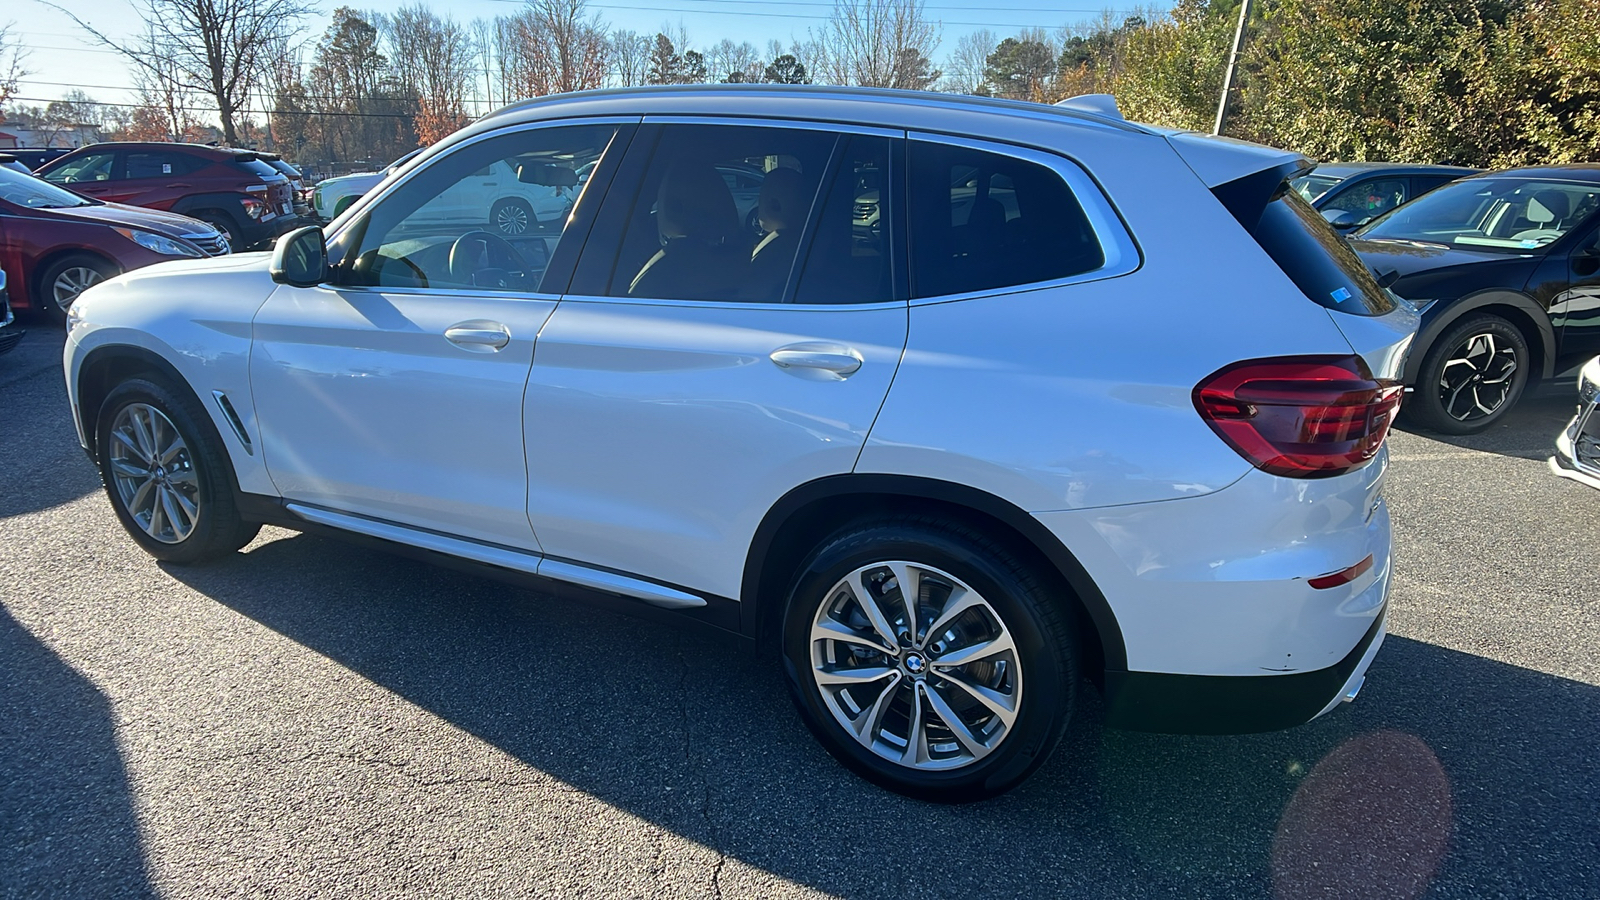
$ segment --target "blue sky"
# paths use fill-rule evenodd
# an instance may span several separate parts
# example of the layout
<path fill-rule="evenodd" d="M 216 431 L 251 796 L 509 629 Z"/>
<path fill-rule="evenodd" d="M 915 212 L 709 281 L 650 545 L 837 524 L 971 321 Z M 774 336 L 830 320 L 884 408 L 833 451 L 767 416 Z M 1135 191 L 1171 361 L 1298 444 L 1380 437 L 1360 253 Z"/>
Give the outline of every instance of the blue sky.
<path fill-rule="evenodd" d="M 804 39 L 808 28 L 821 28 L 831 8 L 831 0 L 638 0 L 600 0 L 590 5 L 611 25 L 648 34 L 681 23 L 696 47 L 703 48 L 726 38 L 764 48 L 768 40 Z M 62 13 L 34 0 L 9 0 L 0 14 L 0 23 L 14 21 L 13 33 L 31 47 L 26 67 L 32 71 L 21 92 L 22 98 L 56 99 L 76 85 L 101 102 L 128 102 L 133 99 L 126 65 L 116 54 L 97 47 Z M 986 27 L 1002 37 L 1028 27 L 1055 28 L 1096 18 L 1103 8 L 1129 9 L 1134 3 L 1098 4 L 1089 0 L 1068 0 L 1052 3 L 1041 0 L 992 0 L 991 4 L 964 0 L 926 0 L 927 17 L 943 22 L 939 58 L 968 32 Z M 62 5 L 114 38 L 131 37 L 140 27 L 132 0 L 60 0 Z M 513 12 L 521 0 L 427 0 L 434 9 L 464 22 Z M 336 3 L 323 0 L 321 14 L 306 20 L 303 40 L 321 34 Z M 357 0 L 347 5 L 389 13 L 411 0 Z M 32 106 L 38 100 L 19 100 Z"/>

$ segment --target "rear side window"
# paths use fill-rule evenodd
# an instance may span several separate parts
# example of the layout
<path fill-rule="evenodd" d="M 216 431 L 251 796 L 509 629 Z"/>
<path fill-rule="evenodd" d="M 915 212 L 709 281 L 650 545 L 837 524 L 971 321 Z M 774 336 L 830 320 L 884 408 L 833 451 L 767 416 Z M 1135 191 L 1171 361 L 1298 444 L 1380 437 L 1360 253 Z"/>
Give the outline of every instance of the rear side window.
<path fill-rule="evenodd" d="M 911 243 L 912 297 L 918 298 L 1002 289 L 1074 276 L 1102 268 L 1107 258 L 1083 207 L 1061 175 L 1046 166 L 1010 156 L 964 147 L 917 140 L 909 144 L 909 227 Z"/>
<path fill-rule="evenodd" d="M 196 157 L 179 153 L 141 151 L 128 153 L 126 158 L 127 178 L 131 179 L 168 177 L 186 175 L 206 166 L 207 162 Z"/>
<path fill-rule="evenodd" d="M 1358 315 L 1382 315 L 1395 309 L 1393 301 L 1343 238 L 1338 235 L 1321 215 L 1296 192 L 1284 187 L 1268 202 L 1256 223 L 1243 222 L 1260 245 L 1283 271 L 1310 299 L 1327 308 Z"/>

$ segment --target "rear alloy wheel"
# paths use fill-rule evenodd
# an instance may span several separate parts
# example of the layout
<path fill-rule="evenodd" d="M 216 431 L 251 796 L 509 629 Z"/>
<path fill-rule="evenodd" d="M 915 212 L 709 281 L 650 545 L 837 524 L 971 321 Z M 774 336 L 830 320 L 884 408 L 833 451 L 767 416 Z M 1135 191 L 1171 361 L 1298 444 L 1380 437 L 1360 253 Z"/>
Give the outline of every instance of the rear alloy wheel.
<path fill-rule="evenodd" d="M 1444 434 L 1462 435 L 1481 432 L 1502 419 L 1515 405 L 1527 384 L 1531 359 L 1525 338 L 1514 325 L 1494 315 L 1479 315 L 1457 324 L 1435 341 L 1421 367 L 1413 396 L 1406 405 L 1421 425 Z"/>
<path fill-rule="evenodd" d="M 253 539 L 261 525 L 244 521 L 239 514 L 219 435 L 194 399 L 160 381 L 140 378 L 124 382 L 112 390 L 101 407 L 96 434 L 97 458 L 108 497 L 121 523 L 143 550 L 158 559 L 180 564 L 235 551 Z"/>
<path fill-rule="evenodd" d="M 41 274 L 40 281 L 45 301 L 44 307 L 50 318 L 63 322 L 70 307 L 85 290 L 119 274 L 118 269 L 112 264 L 96 257 L 81 254 L 77 254 L 57 260 Z"/>
<path fill-rule="evenodd" d="M 784 651 L 795 701 L 810 728 L 834 756 L 858 774 L 891 790 L 928 800 L 955 802 L 993 797 L 1020 782 L 1046 759 L 1071 716 L 1077 676 L 1076 646 L 1070 618 L 1032 572 L 1003 547 L 957 524 L 919 517 L 881 522 L 847 530 L 826 542 L 803 568 L 791 592 L 784 622 Z"/>
<path fill-rule="evenodd" d="M 503 236 L 520 236 L 535 228 L 537 224 L 532 208 L 524 202 L 516 199 L 506 199 L 495 204 L 491 211 L 490 222 L 494 232 Z"/>

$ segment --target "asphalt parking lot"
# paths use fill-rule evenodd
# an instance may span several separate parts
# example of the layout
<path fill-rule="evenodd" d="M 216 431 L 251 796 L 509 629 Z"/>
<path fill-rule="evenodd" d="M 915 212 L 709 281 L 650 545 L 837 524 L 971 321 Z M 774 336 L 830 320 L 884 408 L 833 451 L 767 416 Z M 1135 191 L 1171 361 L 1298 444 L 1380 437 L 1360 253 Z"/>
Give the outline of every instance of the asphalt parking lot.
<path fill-rule="evenodd" d="M 1102 730 L 1092 695 L 1056 757 L 1021 789 L 985 805 L 934 807 L 884 793 L 846 774 L 814 743 L 785 699 L 775 663 L 746 656 L 734 639 L 627 618 L 372 551 L 271 528 L 228 561 L 188 569 L 155 564 L 123 536 L 74 437 L 60 375 L 60 333 L 40 326 L 0 361 L 0 879 L 0 897 L 605 896 L 1345 897 L 1600 898 L 1600 586 L 1600 493 L 1551 476 L 1544 461 L 1554 434 L 1572 412 L 1571 391 L 1547 390 L 1489 435 L 1448 441 L 1397 433 L 1387 495 L 1395 518 L 1397 570 L 1389 639 L 1358 702 L 1292 732 L 1238 737 L 1173 737 Z"/>

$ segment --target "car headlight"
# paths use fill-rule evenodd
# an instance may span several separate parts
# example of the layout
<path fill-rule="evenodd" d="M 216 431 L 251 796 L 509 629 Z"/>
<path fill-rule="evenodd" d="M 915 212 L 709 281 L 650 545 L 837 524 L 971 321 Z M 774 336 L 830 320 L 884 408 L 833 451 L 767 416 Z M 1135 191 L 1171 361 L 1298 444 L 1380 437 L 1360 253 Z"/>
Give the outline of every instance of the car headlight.
<path fill-rule="evenodd" d="M 114 230 L 123 236 L 145 248 L 162 255 L 179 256 L 195 258 L 204 257 L 202 252 L 186 244 L 152 232 L 120 227 L 115 227 Z"/>

